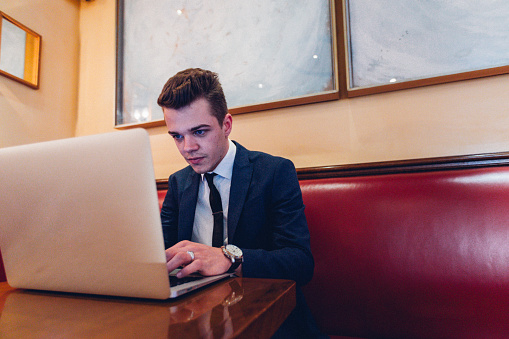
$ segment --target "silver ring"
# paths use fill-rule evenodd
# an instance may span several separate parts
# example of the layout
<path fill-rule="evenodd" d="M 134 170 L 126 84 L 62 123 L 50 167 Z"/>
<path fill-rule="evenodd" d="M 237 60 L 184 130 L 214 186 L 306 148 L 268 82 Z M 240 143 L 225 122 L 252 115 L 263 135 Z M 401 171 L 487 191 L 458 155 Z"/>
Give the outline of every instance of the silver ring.
<path fill-rule="evenodd" d="M 195 258 L 195 256 L 194 252 L 190 251 L 187 251 L 188 255 L 189 254 L 191 258 L 191 262 L 193 262 Z"/>

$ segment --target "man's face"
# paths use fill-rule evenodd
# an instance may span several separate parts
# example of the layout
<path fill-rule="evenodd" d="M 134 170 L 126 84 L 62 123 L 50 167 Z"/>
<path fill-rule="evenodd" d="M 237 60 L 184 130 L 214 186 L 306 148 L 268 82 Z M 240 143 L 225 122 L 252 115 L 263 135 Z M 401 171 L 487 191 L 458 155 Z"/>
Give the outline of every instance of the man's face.
<path fill-rule="evenodd" d="M 163 108 L 164 116 L 168 132 L 174 139 L 177 147 L 184 159 L 190 164 L 194 171 L 200 174 L 213 171 L 227 153 L 228 149 L 228 137 L 231 131 L 232 125 L 232 118 L 230 114 L 227 114 L 221 126 L 217 119 L 212 115 L 210 106 L 206 99 L 199 98 L 187 106 L 177 109 Z"/>

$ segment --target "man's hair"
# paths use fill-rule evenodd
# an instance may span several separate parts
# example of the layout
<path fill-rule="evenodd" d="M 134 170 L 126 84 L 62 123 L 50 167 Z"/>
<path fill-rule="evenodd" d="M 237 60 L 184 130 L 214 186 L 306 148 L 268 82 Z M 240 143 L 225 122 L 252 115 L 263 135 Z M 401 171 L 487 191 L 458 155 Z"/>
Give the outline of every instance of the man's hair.
<path fill-rule="evenodd" d="M 225 117 L 228 112 L 226 100 L 217 74 L 216 73 L 198 68 L 191 68 L 179 72 L 169 79 L 164 86 L 160 95 L 157 101 L 158 105 L 164 108 L 179 109 L 189 105 L 196 100 L 200 98 L 206 99 L 211 107 L 212 115 L 216 117 L 220 125 L 223 123 Z"/>

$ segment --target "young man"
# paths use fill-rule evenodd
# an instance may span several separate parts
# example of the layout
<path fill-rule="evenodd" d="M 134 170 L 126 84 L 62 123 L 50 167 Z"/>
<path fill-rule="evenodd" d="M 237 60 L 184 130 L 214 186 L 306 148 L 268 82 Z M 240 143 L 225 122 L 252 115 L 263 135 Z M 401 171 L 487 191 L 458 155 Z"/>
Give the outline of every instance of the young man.
<path fill-rule="evenodd" d="M 177 147 L 189 166 L 170 176 L 168 192 L 162 207 L 161 216 L 165 241 L 168 271 L 184 265 L 179 274 L 180 278 L 197 271 L 205 276 L 231 272 L 247 277 L 288 279 L 296 281 L 299 286 L 308 282 L 312 277 L 314 265 L 309 242 L 309 235 L 300 188 L 294 166 L 289 160 L 259 152 L 250 151 L 228 138 L 232 129 L 232 117 L 228 112 L 223 90 L 215 73 L 200 69 L 188 69 L 178 73 L 167 81 L 158 99 L 158 104 L 162 107 L 168 132 L 173 138 Z M 301 327 L 306 324 L 313 324 L 300 291 L 298 290 L 298 305 L 278 334 L 312 336 Z"/>

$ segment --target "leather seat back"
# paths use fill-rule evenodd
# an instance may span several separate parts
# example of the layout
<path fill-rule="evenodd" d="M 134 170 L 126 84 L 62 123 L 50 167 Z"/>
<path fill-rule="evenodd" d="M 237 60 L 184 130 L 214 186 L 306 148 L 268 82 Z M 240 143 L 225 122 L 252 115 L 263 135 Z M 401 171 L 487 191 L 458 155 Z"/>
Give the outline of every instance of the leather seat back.
<path fill-rule="evenodd" d="M 304 289 L 307 300 L 321 328 L 329 334 L 375 337 L 409 338 L 468 337 L 490 337 L 509 334 L 509 167 L 463 170 L 304 180 L 300 182 L 311 236 L 311 244 L 316 264 L 313 280 Z"/>

